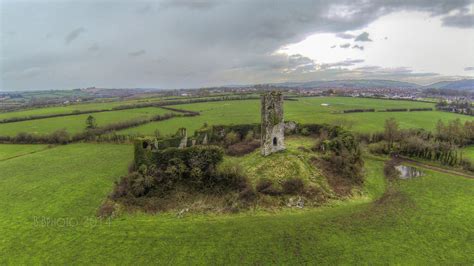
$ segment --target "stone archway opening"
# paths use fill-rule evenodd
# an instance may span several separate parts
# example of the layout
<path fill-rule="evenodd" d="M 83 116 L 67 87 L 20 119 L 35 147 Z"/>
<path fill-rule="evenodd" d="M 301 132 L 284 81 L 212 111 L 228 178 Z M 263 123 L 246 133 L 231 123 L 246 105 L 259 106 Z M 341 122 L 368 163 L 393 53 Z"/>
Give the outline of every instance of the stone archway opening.
<path fill-rule="evenodd" d="M 277 146 L 278 142 L 277 138 L 275 136 L 273 139 L 273 146 Z"/>

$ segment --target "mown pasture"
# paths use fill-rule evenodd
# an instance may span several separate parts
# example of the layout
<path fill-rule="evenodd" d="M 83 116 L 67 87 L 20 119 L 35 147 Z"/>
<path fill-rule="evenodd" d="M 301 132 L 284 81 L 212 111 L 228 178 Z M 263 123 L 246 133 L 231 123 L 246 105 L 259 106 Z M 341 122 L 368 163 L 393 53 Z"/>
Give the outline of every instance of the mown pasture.
<path fill-rule="evenodd" d="M 86 126 L 86 120 L 89 114 L 82 114 L 80 115 L 75 115 L 24 121 L 0 124 L 0 136 L 14 136 L 21 132 L 25 132 L 35 134 L 48 134 L 60 129 L 65 129 L 72 134 L 84 131 Z M 121 122 L 133 119 L 146 118 L 157 115 L 162 115 L 166 113 L 173 113 L 171 111 L 156 107 L 149 107 L 145 108 L 139 108 L 116 111 L 100 112 L 91 114 L 96 120 L 98 127 L 114 123 Z"/>
<path fill-rule="evenodd" d="M 410 112 L 384 112 L 362 113 L 334 114 L 334 112 L 350 109 L 362 109 L 373 108 L 377 110 L 384 110 L 390 108 L 434 108 L 434 104 L 430 103 L 409 101 L 338 97 L 312 97 L 310 98 L 299 98 L 295 101 L 285 101 L 285 120 L 290 120 L 302 123 L 328 123 L 341 125 L 358 132 L 371 132 L 382 131 L 384 123 L 387 118 L 393 117 L 398 120 L 402 128 L 422 128 L 430 130 L 434 129 L 437 119 L 446 121 L 459 118 L 463 122 L 472 118 L 468 116 L 436 111 Z M 172 107 L 195 111 L 199 111 L 202 115 L 195 117 L 185 117 L 151 123 L 140 126 L 119 131 L 120 134 L 134 134 L 153 135 L 157 129 L 163 134 L 173 134 L 181 127 L 186 127 L 188 131 L 193 132 L 204 124 L 227 124 L 260 123 L 260 100 L 243 100 L 239 101 L 213 102 L 178 105 Z M 330 104 L 325 107 L 321 104 Z"/>
<path fill-rule="evenodd" d="M 47 149 L 49 147 L 46 145 L 37 145 L 23 144 L 19 145 L 11 144 L 0 144 L 0 161 L 1 161 L 32 153 L 33 153 Z"/>
<path fill-rule="evenodd" d="M 98 103 L 78 104 L 74 104 L 61 106 L 57 106 L 38 108 L 29 109 L 17 111 L 7 112 L 0 113 L 0 120 L 10 118 L 14 118 L 34 116 L 45 115 L 68 114 L 72 113 L 75 111 L 84 111 L 105 110 L 109 110 L 117 106 L 124 105 L 124 102 L 106 102 L 102 103 Z"/>
<path fill-rule="evenodd" d="M 379 111 L 389 108 L 419 108 L 434 107 L 433 103 L 396 100 L 389 100 L 341 97 L 313 97 L 309 98 L 299 98 L 295 101 L 285 101 L 285 119 L 305 123 L 327 123 L 341 125 L 358 132 L 372 132 L 381 131 L 385 120 L 390 117 L 396 118 L 402 128 L 422 128 L 430 130 L 434 128 L 435 124 L 438 119 L 446 121 L 458 118 L 463 122 L 472 118 L 468 116 L 436 111 L 412 112 L 375 112 L 342 114 L 334 112 L 350 109 L 362 109 L 373 108 Z M 177 117 L 169 120 L 149 123 L 138 127 L 121 130 L 118 134 L 131 134 L 154 135 L 156 130 L 165 135 L 174 134 L 180 127 L 186 127 L 191 133 L 206 123 L 211 124 L 227 124 L 260 123 L 260 107 L 259 100 L 235 100 L 177 105 L 171 107 L 193 111 L 199 111 L 202 115 L 195 117 Z M 0 135 L 13 136 L 21 132 L 44 134 L 51 133 L 59 129 L 65 128 L 70 133 L 77 133 L 83 131 L 88 114 L 77 115 L 67 116 L 0 124 Z M 170 112 L 154 107 L 147 107 L 108 112 L 92 113 L 97 120 L 99 126 L 131 119 Z M 117 102 L 75 105 L 34 109 L 20 112 L 0 113 L 0 116 L 13 117 L 21 117 L 25 115 L 37 115 L 63 113 L 67 108 L 69 113 L 81 106 L 80 111 L 108 108 L 133 102 Z"/>
<path fill-rule="evenodd" d="M 53 106 L 43 107 L 24 109 L 16 111 L 4 112 L 0 112 L 0 120 L 15 118 L 21 118 L 35 116 L 42 116 L 64 114 L 71 114 L 78 111 L 83 112 L 102 110 L 111 110 L 120 106 L 132 107 L 135 105 L 181 100 L 196 100 L 196 97 L 168 96 L 161 96 L 159 97 L 155 96 L 153 97 L 120 100 L 116 99 L 112 101 L 112 99 L 104 100 L 97 100 L 93 102 L 83 103 L 71 103 L 59 106 Z M 201 100 L 214 98 L 216 97 L 199 97 Z M 258 95 L 250 95 L 256 97 Z"/>
<path fill-rule="evenodd" d="M 377 159 L 366 159 L 367 177 L 364 194 L 345 202 L 335 202 L 329 206 L 308 210 L 288 210 L 274 213 L 258 211 L 231 215 L 204 215 L 190 214 L 180 219 L 173 213 L 152 215 L 140 213 L 122 215 L 111 220 L 97 220 L 94 215 L 101 202 L 111 190 L 115 179 L 125 173 L 132 156 L 132 147 L 128 145 L 92 144 L 72 144 L 22 156 L 0 162 L 0 254 L 0 264 L 61 264 L 74 262 L 80 264 L 157 264 L 262 264 L 267 263 L 286 264 L 471 264 L 474 259 L 474 245 L 470 245 L 474 231 L 471 222 L 474 218 L 474 180 L 422 169 L 426 175 L 408 180 L 398 180 L 385 192 L 387 184 L 383 176 L 383 162 Z M 10 147 L 5 150 L 1 144 L 0 149 L 11 155 L 16 151 Z"/>

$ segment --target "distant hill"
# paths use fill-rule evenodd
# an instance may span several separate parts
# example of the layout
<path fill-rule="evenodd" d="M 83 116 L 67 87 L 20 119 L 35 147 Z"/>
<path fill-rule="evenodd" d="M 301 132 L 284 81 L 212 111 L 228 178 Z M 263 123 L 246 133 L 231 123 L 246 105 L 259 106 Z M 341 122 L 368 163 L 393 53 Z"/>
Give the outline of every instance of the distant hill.
<path fill-rule="evenodd" d="M 413 83 L 388 80 L 334 80 L 332 81 L 321 81 L 299 82 L 291 82 L 271 84 L 275 86 L 286 87 L 291 87 L 314 88 L 417 88 L 421 86 Z"/>
<path fill-rule="evenodd" d="M 427 88 L 446 89 L 467 90 L 474 90 L 474 79 L 462 79 L 464 80 L 450 81 L 445 81 L 439 82 L 425 86 L 423 87 Z"/>

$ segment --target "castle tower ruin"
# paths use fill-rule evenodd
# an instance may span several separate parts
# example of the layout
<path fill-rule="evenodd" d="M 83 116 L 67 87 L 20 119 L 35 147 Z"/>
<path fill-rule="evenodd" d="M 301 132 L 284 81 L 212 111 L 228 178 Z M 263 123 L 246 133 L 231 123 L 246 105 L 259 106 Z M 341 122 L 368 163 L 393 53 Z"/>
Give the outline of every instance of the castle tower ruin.
<path fill-rule="evenodd" d="M 261 95 L 261 154 L 264 156 L 270 155 L 272 153 L 283 150 L 285 149 L 284 140 L 284 130 L 283 107 L 283 96 L 281 92 L 274 91 L 268 92 Z"/>

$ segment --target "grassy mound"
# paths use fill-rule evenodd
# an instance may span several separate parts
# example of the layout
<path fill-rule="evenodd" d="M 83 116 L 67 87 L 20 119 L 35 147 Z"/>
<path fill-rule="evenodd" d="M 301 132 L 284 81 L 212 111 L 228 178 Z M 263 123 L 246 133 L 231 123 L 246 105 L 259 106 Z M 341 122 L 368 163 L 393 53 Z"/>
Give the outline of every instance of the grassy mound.
<path fill-rule="evenodd" d="M 360 186 L 355 185 L 352 181 L 328 172 L 323 170 L 317 162 L 321 162 L 321 154 L 311 150 L 314 146 L 316 141 L 313 137 L 291 136 L 285 139 L 286 150 L 266 157 L 261 156 L 259 149 L 247 155 L 240 157 L 233 157 L 227 156 L 222 166 L 231 165 L 238 165 L 243 168 L 245 175 L 249 178 L 251 183 L 258 189 L 259 183 L 265 180 L 269 180 L 274 184 L 276 189 L 283 189 L 285 182 L 296 179 L 302 180 L 305 186 L 320 194 L 316 201 L 310 200 L 313 204 L 319 205 L 329 199 L 336 199 L 349 198 L 360 193 Z M 342 192 L 341 184 L 345 185 Z M 280 201 L 288 199 L 279 198 Z M 298 193 L 302 196 L 306 193 Z"/>
<path fill-rule="evenodd" d="M 314 143 L 314 139 L 307 137 L 293 136 L 285 139 L 286 150 L 284 151 L 272 154 L 266 157 L 261 156 L 259 149 L 247 155 L 240 157 L 234 157 L 226 156 L 223 165 L 230 164 L 237 164 L 241 166 L 253 184 L 256 184 L 259 179 L 264 178 L 270 179 L 277 183 L 281 183 L 285 180 L 292 178 L 300 178 L 306 183 L 311 182 L 325 188 L 327 184 L 320 171 L 311 163 L 311 159 L 317 155 L 310 150 Z"/>
<path fill-rule="evenodd" d="M 195 165 L 202 165 L 206 163 L 198 163 L 200 157 L 190 158 L 179 167 L 181 174 L 176 174 L 178 167 L 172 160 L 160 159 L 169 162 L 168 166 L 162 162 L 160 170 L 153 166 L 148 167 L 144 165 L 136 171 L 122 178 L 102 207 L 99 215 L 105 217 L 119 215 L 123 211 L 127 212 L 142 211 L 151 213 L 183 211 L 195 213 L 218 213 L 241 212 L 258 209 L 273 210 L 297 207 L 301 208 L 321 206 L 329 201 L 350 198 L 360 190 L 362 184 L 343 174 L 333 173 L 325 168 L 319 167 L 317 162 L 321 161 L 322 154 L 311 149 L 315 145 L 316 139 L 312 137 L 292 136 L 286 139 L 286 150 L 263 157 L 259 148 L 243 156 L 225 156 L 224 161 L 206 170 L 191 167 L 191 162 Z M 341 193 L 340 184 L 345 184 L 344 193 Z M 207 173 L 201 176 L 192 173 Z"/>

